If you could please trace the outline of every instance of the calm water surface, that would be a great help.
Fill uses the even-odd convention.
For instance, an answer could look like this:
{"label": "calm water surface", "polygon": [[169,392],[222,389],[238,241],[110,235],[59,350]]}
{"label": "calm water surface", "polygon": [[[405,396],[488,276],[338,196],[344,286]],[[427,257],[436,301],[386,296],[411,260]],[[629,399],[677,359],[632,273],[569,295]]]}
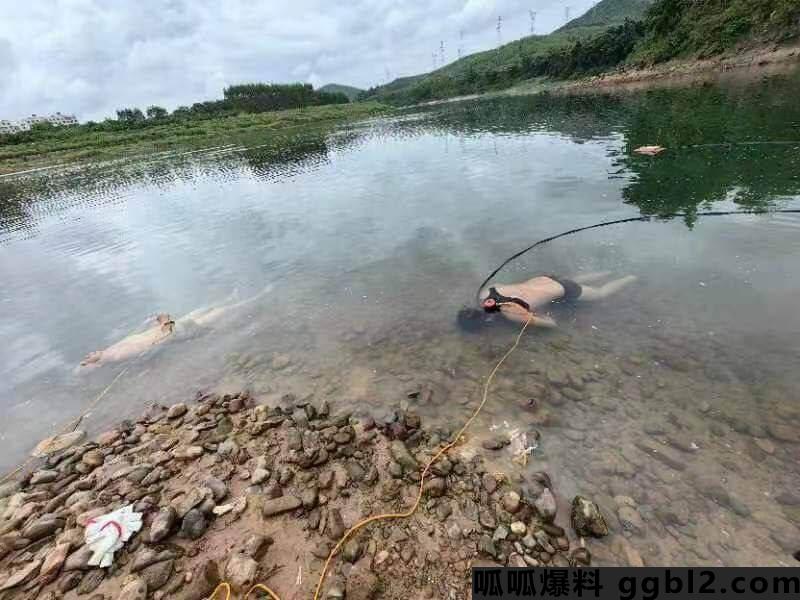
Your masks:
{"label": "calm water surface", "polygon": [[[694,218],[703,209],[800,207],[800,77],[790,74],[748,84],[728,84],[613,96],[511,98],[464,102],[331,131],[297,135],[283,149],[226,147],[184,156],[159,156],[0,181],[0,410],[4,419],[2,466],[11,467],[40,439],[92,400],[123,368],[129,367],[85,425],[94,430],[141,412],[146,403],[188,401],[198,389],[249,389],[268,401],[290,393],[378,415],[409,406],[445,430],[463,421],[479,398],[482,380],[513,339],[516,329],[499,323],[471,336],[457,331],[454,318],[487,272],[520,247],[566,229],[622,217],[687,212],[687,217],[611,227],[559,240],[517,261],[497,278],[509,282],[544,273],[575,274],[600,271],[639,278],[619,296],[596,304],[554,309],[558,331],[529,333],[501,373],[489,406],[472,431],[473,443],[500,430],[542,433],[527,469],[512,463],[506,451],[488,459],[506,473],[548,470],[565,501],[578,492],[596,499],[606,512],[615,535],[591,546],[601,563],[626,564],[633,549],[649,564],[791,564],[800,543],[800,409],[799,386],[800,218],[787,215]],[[165,310],[177,318],[210,306],[225,308],[209,323],[184,318],[172,339],[143,356],[83,372],[75,370],[82,357],[139,330],[148,317]],[[631,149],[643,144],[662,144],[670,150],[658,158],[638,157]],[[422,386],[429,390],[422,405],[407,393]]]}

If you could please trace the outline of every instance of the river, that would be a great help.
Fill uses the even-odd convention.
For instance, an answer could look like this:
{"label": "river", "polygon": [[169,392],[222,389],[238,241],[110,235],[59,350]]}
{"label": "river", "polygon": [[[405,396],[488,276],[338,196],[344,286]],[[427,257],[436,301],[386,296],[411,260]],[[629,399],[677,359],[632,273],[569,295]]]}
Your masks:
{"label": "river", "polygon": [[[277,402],[286,394],[333,402],[380,418],[396,408],[412,408],[431,424],[453,432],[480,399],[482,381],[513,340],[518,328],[496,320],[477,333],[460,332],[454,316],[474,298],[477,284],[503,259],[538,239],[605,220],[683,212],[688,216],[608,227],[563,238],[525,255],[499,274],[496,281],[509,282],[548,272],[567,277],[599,271],[638,279],[617,296],[591,304],[553,307],[556,331],[530,330],[500,373],[486,409],[470,431],[473,440],[518,429],[540,439],[525,469],[502,450],[486,458],[507,473],[547,470],[565,498],[579,492],[598,501],[616,534],[593,548],[599,564],[624,564],[632,546],[648,564],[790,565],[800,547],[800,312],[800,217],[784,214],[696,217],[701,211],[800,207],[800,76],[796,74],[632,93],[478,99],[415,110],[330,131],[296,134],[282,146],[223,147],[181,156],[156,155],[0,179],[0,401],[4,468],[15,466],[40,439],[75,415],[126,369],[82,425],[92,431],[140,413],[147,403],[188,401],[200,390],[250,390],[264,401]],[[179,320],[174,336],[143,355],[89,369],[76,369],[83,356],[127,336],[162,311]],[[210,306],[225,308],[205,323],[179,317]],[[660,143],[668,150],[655,158],[636,155],[634,147]]]}

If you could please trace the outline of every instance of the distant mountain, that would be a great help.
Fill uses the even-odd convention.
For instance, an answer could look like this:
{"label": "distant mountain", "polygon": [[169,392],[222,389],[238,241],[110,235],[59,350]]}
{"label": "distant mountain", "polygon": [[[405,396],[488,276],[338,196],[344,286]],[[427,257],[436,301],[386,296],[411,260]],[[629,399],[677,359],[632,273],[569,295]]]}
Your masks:
{"label": "distant mountain", "polygon": [[550,52],[570,47],[577,41],[583,41],[605,31],[609,28],[622,25],[628,19],[640,19],[654,0],[602,0],[589,10],[549,35],[531,35],[490,50],[471,54],[429,73],[399,78],[385,85],[372,88],[368,91],[369,98],[403,104],[507,87],[525,78],[526,66]]}
{"label": "distant mountain", "polygon": [[570,21],[553,33],[560,33],[574,31],[578,29],[600,31],[609,27],[622,24],[627,19],[642,19],[647,9],[652,5],[654,0],[602,0],[582,15]]}
{"label": "distant mountain", "polygon": [[343,93],[353,102],[363,90],[352,86],[350,86],[332,83],[322,86],[317,90],[320,91],[330,93]]}

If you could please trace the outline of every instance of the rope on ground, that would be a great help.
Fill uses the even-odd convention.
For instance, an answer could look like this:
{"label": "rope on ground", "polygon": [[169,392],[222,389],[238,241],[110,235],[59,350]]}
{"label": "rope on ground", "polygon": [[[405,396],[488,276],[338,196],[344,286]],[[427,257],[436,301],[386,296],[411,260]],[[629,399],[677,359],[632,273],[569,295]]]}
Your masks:
{"label": "rope on ground", "polygon": [[[526,321],[517,336],[514,343],[498,362],[490,373],[485,383],[481,402],[471,416],[449,443],[443,447],[428,461],[423,470],[420,480],[419,489],[416,500],[412,507],[407,512],[381,514],[370,517],[359,522],[347,531],[330,552],[319,578],[313,600],[319,600],[320,594],[327,571],[333,558],[348,539],[356,532],[370,523],[381,520],[410,518],[417,510],[423,497],[425,478],[433,464],[443,455],[455,446],[482,410],[487,402],[490,385],[499,369],[505,361],[517,348],[524,333],[533,320],[533,313],[529,313]],[[275,596],[276,600],[281,600]]]}
{"label": "rope on ground", "polygon": [[[52,437],[76,430],[82,421],[97,405],[100,401],[114,385],[127,371],[129,367],[125,367],[112,381],[76,418],[71,420],[61,429],[57,430],[48,437]],[[0,483],[4,483],[8,480],[16,475],[40,457],[31,456],[15,469],[0,478]]]}

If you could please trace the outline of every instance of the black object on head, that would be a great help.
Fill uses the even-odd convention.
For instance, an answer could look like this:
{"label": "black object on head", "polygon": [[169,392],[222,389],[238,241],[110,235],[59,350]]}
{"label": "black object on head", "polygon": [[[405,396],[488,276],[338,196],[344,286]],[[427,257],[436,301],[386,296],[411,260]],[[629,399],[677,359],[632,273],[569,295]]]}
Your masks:
{"label": "black object on head", "polygon": [[470,333],[476,333],[484,329],[492,320],[483,310],[473,308],[465,307],[457,313],[457,323],[459,328],[464,331]]}
{"label": "black object on head", "polygon": [[800,551],[796,551],[793,556],[796,560],[800,561]]}

